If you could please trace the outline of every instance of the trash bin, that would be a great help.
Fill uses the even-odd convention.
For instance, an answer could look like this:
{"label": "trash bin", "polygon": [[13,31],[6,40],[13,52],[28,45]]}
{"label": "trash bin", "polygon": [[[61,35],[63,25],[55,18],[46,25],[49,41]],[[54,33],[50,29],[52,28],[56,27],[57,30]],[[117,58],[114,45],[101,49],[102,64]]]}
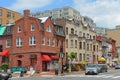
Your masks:
{"label": "trash bin", "polygon": [[58,75],[58,69],[55,69],[55,75]]}
{"label": "trash bin", "polygon": [[20,77],[23,77],[24,75],[24,71],[21,71],[20,73]]}

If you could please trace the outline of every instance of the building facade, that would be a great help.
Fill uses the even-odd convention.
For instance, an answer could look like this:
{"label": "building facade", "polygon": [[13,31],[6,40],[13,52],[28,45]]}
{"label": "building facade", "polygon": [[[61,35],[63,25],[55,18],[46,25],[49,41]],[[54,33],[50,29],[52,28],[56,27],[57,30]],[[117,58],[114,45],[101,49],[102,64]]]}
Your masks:
{"label": "building facade", "polygon": [[38,17],[44,17],[51,16],[53,20],[54,19],[61,18],[69,19],[73,19],[79,21],[81,20],[82,16],[81,16],[79,11],[76,10],[71,7],[66,6],[68,7],[58,8],[51,10],[46,10],[42,12],[38,12],[34,14],[32,14],[32,16],[40,18]]}
{"label": "building facade", "polygon": [[17,12],[13,11],[12,10],[1,7],[0,8],[0,25],[4,25],[12,23],[15,23],[15,21],[21,18],[21,14]]}
{"label": "building facade", "polygon": [[[62,66],[64,59],[63,59],[58,56],[62,54],[65,55],[65,49],[64,51],[65,44],[64,40],[65,38],[65,34],[64,36],[63,28],[62,26],[54,25],[49,17],[41,18],[35,18],[30,16],[30,11],[28,10],[24,10],[24,17],[16,21],[15,25],[12,27],[6,27],[12,29],[12,33],[11,35],[9,34],[4,35],[3,40],[3,50],[4,50],[8,49],[10,54],[9,59],[9,67],[18,66],[24,66],[28,68],[28,70],[30,66],[33,66],[34,69],[40,72],[46,71],[50,71],[55,69],[55,64],[58,63]],[[10,43],[10,46],[7,47],[8,43],[7,45],[9,39]],[[6,32],[7,34],[7,31]]]}
{"label": "building facade", "polygon": [[81,23],[76,23],[76,21],[72,20],[61,19],[57,19],[55,23],[61,25],[65,27],[66,41],[66,54],[68,55],[74,53],[76,53],[77,54],[76,59],[75,59],[71,62],[76,63],[83,63],[81,62],[86,61],[88,63],[97,63],[98,56],[98,52],[101,47],[102,49],[102,46],[98,45],[101,43],[97,41],[96,38],[96,33],[92,27],[93,26],[88,25],[90,24],[85,25],[87,24],[83,24],[85,23],[81,21]]}

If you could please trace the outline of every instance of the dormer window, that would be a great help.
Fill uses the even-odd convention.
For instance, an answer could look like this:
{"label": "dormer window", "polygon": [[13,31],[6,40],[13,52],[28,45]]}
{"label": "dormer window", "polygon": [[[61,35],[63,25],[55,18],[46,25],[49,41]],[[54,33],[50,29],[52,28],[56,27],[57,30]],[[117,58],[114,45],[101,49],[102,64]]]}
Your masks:
{"label": "dormer window", "polygon": [[31,24],[31,31],[34,31],[35,29],[35,28],[34,24]]}
{"label": "dormer window", "polygon": [[21,26],[18,26],[18,32],[19,34],[22,30],[21,31]]}
{"label": "dormer window", "polygon": [[51,32],[50,26],[47,26],[46,30],[47,32]]}

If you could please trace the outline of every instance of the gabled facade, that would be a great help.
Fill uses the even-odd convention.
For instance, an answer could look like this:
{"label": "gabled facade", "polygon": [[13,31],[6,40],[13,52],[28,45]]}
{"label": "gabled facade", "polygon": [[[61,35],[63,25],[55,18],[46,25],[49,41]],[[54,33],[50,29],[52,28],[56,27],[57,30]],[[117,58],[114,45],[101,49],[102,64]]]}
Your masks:
{"label": "gabled facade", "polygon": [[[49,71],[54,69],[55,67],[54,65],[57,63],[61,62],[61,58],[60,60],[59,56],[61,53],[64,54],[65,52],[64,48],[65,44],[64,40],[65,38],[65,36],[58,36],[55,34],[54,33],[54,25],[49,17],[42,18],[38,18],[30,17],[30,12],[29,10],[25,10],[24,13],[24,17],[16,21],[14,26],[13,29],[11,37],[8,38],[11,39],[11,48],[9,48],[10,52],[9,61],[9,65],[10,67],[17,66],[24,66],[28,68],[28,70],[30,66],[33,66],[34,69],[41,72],[44,71]],[[63,50],[60,53],[61,45],[62,45]],[[5,47],[6,36],[4,39],[4,45]]]}

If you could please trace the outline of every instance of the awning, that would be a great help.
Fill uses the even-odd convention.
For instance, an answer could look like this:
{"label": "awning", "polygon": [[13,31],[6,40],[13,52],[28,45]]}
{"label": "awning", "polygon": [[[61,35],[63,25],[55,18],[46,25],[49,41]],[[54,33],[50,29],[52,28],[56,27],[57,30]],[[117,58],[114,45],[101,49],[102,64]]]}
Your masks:
{"label": "awning", "polygon": [[9,56],[9,50],[4,50],[4,51],[0,53],[1,56]]}
{"label": "awning", "polygon": [[105,61],[107,60],[103,57],[99,57],[98,60],[99,61]]}
{"label": "awning", "polygon": [[0,26],[0,35],[4,35],[3,34],[6,28],[6,26]]}
{"label": "awning", "polygon": [[47,55],[42,55],[42,61],[51,61],[51,58]]}
{"label": "awning", "polygon": [[52,58],[50,59],[57,60],[60,58],[58,56],[54,55],[50,57]]}

